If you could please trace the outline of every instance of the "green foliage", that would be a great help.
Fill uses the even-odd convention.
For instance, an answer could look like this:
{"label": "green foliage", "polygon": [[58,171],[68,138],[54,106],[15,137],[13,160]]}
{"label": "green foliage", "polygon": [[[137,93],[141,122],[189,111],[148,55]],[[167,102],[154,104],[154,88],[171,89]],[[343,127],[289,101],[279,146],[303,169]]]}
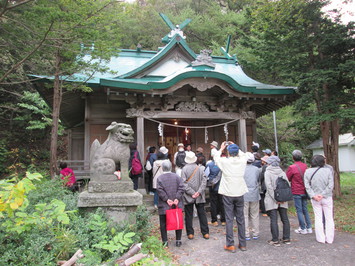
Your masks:
{"label": "green foliage", "polygon": [[[142,246],[142,253],[146,254],[150,254],[154,256],[155,257],[160,258],[165,261],[163,262],[169,263],[171,260],[170,254],[168,252],[163,246],[161,241],[158,237],[154,236],[149,236],[144,242]],[[143,260],[141,265],[145,265],[148,264],[148,266],[150,261],[151,263],[151,258],[147,258]]]}
{"label": "green foliage", "polygon": [[[50,128],[52,124],[51,110],[47,104],[39,94],[37,91],[33,93],[28,91],[24,91],[23,96],[21,100],[17,105],[24,110],[25,110],[23,114],[16,117],[15,120],[22,121],[26,124],[27,123],[26,129],[31,130],[41,130]],[[59,135],[63,134],[64,128],[60,123],[59,128]]]}
{"label": "green foliage", "polygon": [[151,231],[153,226],[150,220],[151,215],[147,209],[145,205],[142,205],[138,206],[136,211],[133,215],[132,220],[134,220],[134,222],[130,225],[131,231],[135,232],[137,236],[141,241],[145,241],[147,237]]}
{"label": "green foliage", "polygon": [[93,247],[100,249],[108,250],[111,254],[117,251],[121,253],[129,248],[133,242],[132,237],[136,234],[132,232],[127,233],[121,232],[117,233],[119,234],[114,235],[112,239],[110,240],[103,240],[97,244],[93,245]]}

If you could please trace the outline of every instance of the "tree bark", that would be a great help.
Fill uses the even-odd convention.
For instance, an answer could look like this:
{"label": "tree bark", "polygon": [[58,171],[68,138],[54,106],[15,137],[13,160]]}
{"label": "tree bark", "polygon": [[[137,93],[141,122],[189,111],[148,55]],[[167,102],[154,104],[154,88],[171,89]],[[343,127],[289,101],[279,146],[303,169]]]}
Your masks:
{"label": "tree bark", "polygon": [[57,173],[58,168],[57,161],[57,147],[58,135],[59,121],[60,107],[62,99],[62,83],[60,79],[61,56],[60,55],[59,50],[57,50],[55,60],[55,71],[56,71],[55,75],[53,91],[53,97],[52,120],[51,138],[50,153],[50,174],[52,179],[54,179]]}
{"label": "tree bark", "polygon": [[341,196],[340,178],[339,163],[338,155],[339,141],[339,121],[340,120],[336,119],[331,121],[322,121],[320,125],[321,129],[323,145],[324,154],[326,158],[326,163],[332,165],[334,172],[334,196],[337,198]]}

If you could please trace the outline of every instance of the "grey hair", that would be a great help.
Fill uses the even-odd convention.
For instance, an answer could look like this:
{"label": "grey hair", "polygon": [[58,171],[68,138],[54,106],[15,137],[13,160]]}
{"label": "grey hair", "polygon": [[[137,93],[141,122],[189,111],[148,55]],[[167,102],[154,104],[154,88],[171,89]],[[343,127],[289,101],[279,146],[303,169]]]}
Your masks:
{"label": "grey hair", "polygon": [[162,168],[163,172],[171,172],[172,168],[172,164],[171,164],[170,160],[164,160],[162,163]]}
{"label": "grey hair", "polygon": [[294,150],[292,153],[293,159],[296,161],[301,161],[303,155],[301,151],[299,150]]}

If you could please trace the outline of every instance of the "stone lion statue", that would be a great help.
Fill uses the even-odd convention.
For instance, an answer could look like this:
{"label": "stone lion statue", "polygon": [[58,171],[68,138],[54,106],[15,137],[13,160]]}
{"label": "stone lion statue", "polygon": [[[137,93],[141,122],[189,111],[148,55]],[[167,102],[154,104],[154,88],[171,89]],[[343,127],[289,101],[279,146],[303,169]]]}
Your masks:
{"label": "stone lion statue", "polygon": [[97,139],[93,142],[91,146],[90,157],[90,172],[91,180],[102,181],[110,181],[117,180],[113,173],[116,171],[116,164],[120,164],[121,170],[121,175],[122,179],[128,179],[128,163],[130,155],[129,144],[134,141],[134,132],[131,126],[127,124],[122,123],[112,122],[106,129],[109,133],[108,137],[105,142],[101,145]]}

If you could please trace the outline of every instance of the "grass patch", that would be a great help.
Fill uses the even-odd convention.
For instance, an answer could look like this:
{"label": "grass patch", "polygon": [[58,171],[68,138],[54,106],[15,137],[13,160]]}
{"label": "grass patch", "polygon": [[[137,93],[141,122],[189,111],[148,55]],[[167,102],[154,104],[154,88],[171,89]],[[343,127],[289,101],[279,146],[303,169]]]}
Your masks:
{"label": "grass patch", "polygon": [[338,199],[334,200],[334,217],[336,229],[354,234],[355,234],[355,222],[354,224],[355,218],[355,173],[341,173],[341,187],[342,197]]}

